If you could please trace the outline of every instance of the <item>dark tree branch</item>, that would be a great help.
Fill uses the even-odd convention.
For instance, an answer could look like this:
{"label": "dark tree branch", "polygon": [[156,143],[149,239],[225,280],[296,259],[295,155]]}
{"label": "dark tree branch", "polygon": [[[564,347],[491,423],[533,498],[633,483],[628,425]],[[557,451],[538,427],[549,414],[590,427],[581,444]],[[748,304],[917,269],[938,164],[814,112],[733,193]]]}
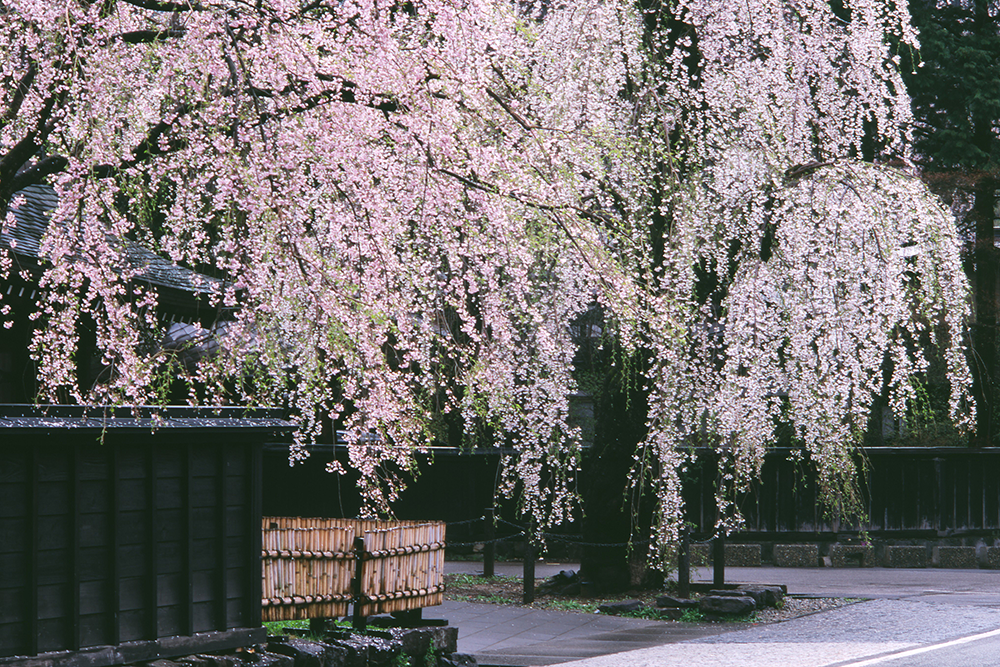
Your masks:
{"label": "dark tree branch", "polygon": [[5,120],[9,122],[13,120],[17,115],[24,100],[34,81],[37,71],[36,62],[33,60],[29,62],[27,70],[17,83],[15,87],[11,102],[5,115]]}
{"label": "dark tree branch", "polygon": [[495,92],[488,87],[484,89],[489,96],[496,102],[519,124],[528,132],[532,132],[535,128],[530,124]]}
{"label": "dark tree branch", "polygon": [[34,129],[28,133],[0,158],[0,210],[5,210],[10,196],[17,191],[12,189],[15,177],[32,158],[37,155],[53,128],[51,121],[52,112],[58,102],[63,99],[63,94],[49,95],[39,112]]}
{"label": "dark tree branch", "polygon": [[120,0],[126,3],[140,8],[155,11],[173,13],[193,11],[199,11],[203,9],[202,4],[195,2],[174,2],[159,0]]}
{"label": "dark tree branch", "polygon": [[150,129],[146,138],[132,149],[131,153],[136,161],[143,161],[151,157],[168,153],[180,147],[176,140],[169,143],[167,148],[161,147],[160,143],[163,135],[172,129],[174,123],[181,117],[190,114],[195,108],[195,104],[181,103],[174,110],[174,117],[171,121],[162,120]]}
{"label": "dark tree branch", "polygon": [[[371,94],[371,101],[363,101],[359,102],[356,94],[357,86],[354,82],[329,75],[319,75],[319,79],[326,82],[340,82],[339,89],[326,90],[306,98],[296,105],[274,112],[264,112],[259,115],[259,123],[262,124],[278,118],[286,117],[309,111],[330,102],[340,102],[348,104],[358,104],[387,113],[406,112],[406,107],[387,95],[381,94]],[[258,97],[273,98],[288,94],[294,90],[294,84],[290,84],[280,91],[270,91],[252,86],[252,94]]]}
{"label": "dark tree branch", "polygon": [[806,164],[796,165],[786,170],[785,175],[786,180],[791,181],[824,167],[831,166],[835,163],[830,161],[822,162],[817,161]]}
{"label": "dark tree branch", "polygon": [[69,161],[61,155],[46,156],[28,169],[24,169],[12,178],[10,182],[10,192],[15,193],[29,186],[43,183],[48,176],[58,173],[65,169]]}
{"label": "dark tree branch", "polygon": [[179,38],[184,36],[186,31],[182,29],[169,28],[162,30],[142,30],[123,33],[116,35],[114,39],[118,39],[125,43],[132,44],[151,43],[163,41],[174,38]]}
{"label": "dark tree branch", "polygon": [[91,175],[99,179],[112,177],[124,170],[133,167],[154,157],[171,153],[184,147],[188,144],[180,138],[169,139],[164,146],[162,139],[172,128],[174,123],[181,117],[189,114],[200,105],[189,103],[184,103],[177,106],[174,110],[174,117],[170,121],[162,120],[150,129],[145,138],[130,151],[132,159],[124,160],[116,165],[107,164],[94,166],[91,170]]}

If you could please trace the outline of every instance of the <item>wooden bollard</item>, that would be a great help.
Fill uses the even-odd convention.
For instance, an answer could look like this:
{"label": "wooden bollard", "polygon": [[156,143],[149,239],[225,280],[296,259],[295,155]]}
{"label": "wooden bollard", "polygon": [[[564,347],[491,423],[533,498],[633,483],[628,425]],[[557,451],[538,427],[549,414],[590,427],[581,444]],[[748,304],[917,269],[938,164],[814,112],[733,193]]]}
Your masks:
{"label": "wooden bollard", "polygon": [[683,530],[681,535],[680,548],[678,556],[678,596],[685,599],[690,597],[690,550],[689,537],[687,531]]}
{"label": "wooden bollard", "polygon": [[352,583],[353,609],[353,628],[360,631],[365,630],[367,618],[362,612],[362,608],[364,604],[362,597],[362,587],[364,568],[364,560],[365,546],[363,537],[355,537],[353,544],[353,548],[355,555],[355,574]]}
{"label": "wooden bollard", "polygon": [[725,537],[720,533],[713,540],[713,585],[718,589],[724,588],[725,582]]}
{"label": "wooden bollard", "polygon": [[485,536],[486,541],[484,547],[484,566],[483,577],[493,577],[495,574],[495,507],[490,507],[485,510]]}

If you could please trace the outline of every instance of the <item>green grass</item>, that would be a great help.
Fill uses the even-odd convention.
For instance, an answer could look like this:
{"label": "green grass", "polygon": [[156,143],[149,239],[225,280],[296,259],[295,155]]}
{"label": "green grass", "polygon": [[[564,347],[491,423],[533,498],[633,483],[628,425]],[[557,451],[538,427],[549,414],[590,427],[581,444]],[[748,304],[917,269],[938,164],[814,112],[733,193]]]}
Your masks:
{"label": "green grass", "polygon": [[693,608],[686,609],[679,620],[682,622],[700,622],[704,620],[704,614],[700,610]]}
{"label": "green grass", "polygon": [[646,620],[669,621],[674,619],[661,609],[645,606],[634,611],[622,613],[621,615],[626,617],[646,619]]}
{"label": "green grass", "polygon": [[521,581],[520,577],[515,577],[503,575],[495,575],[491,577],[484,577],[480,575],[467,573],[458,573],[454,574],[448,574],[447,579],[448,583],[456,587],[469,586],[480,584],[484,582],[496,582]]}
{"label": "green grass", "polygon": [[302,620],[294,620],[282,621],[264,622],[263,624],[266,629],[269,636],[274,635],[281,635],[285,634],[285,628],[295,628],[309,630],[309,620],[304,619]]}
{"label": "green grass", "polygon": [[467,596],[468,601],[473,602],[489,604],[496,604],[500,605],[510,603],[504,596],[496,595],[479,594],[475,595]]}
{"label": "green grass", "polygon": [[572,599],[554,599],[547,603],[547,608],[562,611],[585,613],[595,613],[602,602],[598,601],[583,601]]}
{"label": "green grass", "polygon": [[[265,622],[263,624],[267,631],[268,635],[286,635],[285,628],[294,628],[308,630],[311,622],[307,619]],[[349,620],[334,619],[333,625],[349,629],[353,626]],[[303,638],[310,639],[323,639],[320,635],[306,634]]]}

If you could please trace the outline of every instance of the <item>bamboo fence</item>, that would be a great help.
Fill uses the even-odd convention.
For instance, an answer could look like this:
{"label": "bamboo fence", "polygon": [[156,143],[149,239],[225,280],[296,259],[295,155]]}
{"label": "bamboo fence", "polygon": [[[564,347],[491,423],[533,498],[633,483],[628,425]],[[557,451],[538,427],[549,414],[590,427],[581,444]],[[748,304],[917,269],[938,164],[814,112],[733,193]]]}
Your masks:
{"label": "bamboo fence", "polygon": [[364,616],[412,610],[441,604],[443,600],[444,547],[445,527],[444,522],[413,523],[406,525],[392,525],[364,532],[365,549],[362,582],[362,595],[368,602],[361,607]]}
{"label": "bamboo fence", "polygon": [[264,517],[262,561],[263,578],[262,621],[271,621],[348,616],[348,607],[354,600],[350,583],[356,571],[357,556],[351,548],[355,536],[363,536],[365,545],[361,560],[361,612],[364,616],[417,609],[441,604],[443,600],[444,548],[445,524],[441,522],[389,521],[276,517]]}

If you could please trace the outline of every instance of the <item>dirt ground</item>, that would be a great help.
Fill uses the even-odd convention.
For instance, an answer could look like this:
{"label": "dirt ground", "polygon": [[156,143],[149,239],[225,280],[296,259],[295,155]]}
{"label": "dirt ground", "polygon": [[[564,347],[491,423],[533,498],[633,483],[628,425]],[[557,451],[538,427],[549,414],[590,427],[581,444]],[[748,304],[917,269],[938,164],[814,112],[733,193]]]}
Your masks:
{"label": "dirt ground", "polygon": [[[523,586],[520,578],[499,576],[488,578],[467,574],[446,574],[445,578],[446,586],[445,599],[504,605],[521,605],[523,598]],[[598,606],[607,602],[626,600],[638,600],[644,603],[645,608],[634,615],[667,622],[682,622],[660,618],[656,611],[655,602],[657,597],[671,593],[667,591],[636,590],[609,597],[587,598],[537,593],[531,607],[583,613],[597,613]],[[742,622],[765,623],[778,622],[850,604],[859,600],[835,598],[804,598],[786,597],[782,608],[758,610],[748,617],[737,619]],[[545,579],[536,579],[536,590],[544,583]],[[689,620],[701,620],[696,613],[688,616]]]}

